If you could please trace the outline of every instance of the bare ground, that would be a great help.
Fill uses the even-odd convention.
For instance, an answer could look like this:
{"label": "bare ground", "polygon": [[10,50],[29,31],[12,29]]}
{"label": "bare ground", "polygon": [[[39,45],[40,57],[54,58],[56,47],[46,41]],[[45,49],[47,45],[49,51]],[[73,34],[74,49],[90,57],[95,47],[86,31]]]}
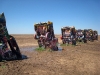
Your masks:
{"label": "bare ground", "polygon": [[[48,51],[48,50],[40,52],[36,51],[28,51],[21,50],[22,54],[24,54],[28,56],[29,58],[24,60],[8,61],[4,62],[0,62],[0,75],[100,75],[100,41],[96,41],[92,42],[88,42],[87,44],[78,44],[78,46],[63,46],[63,49],[65,50],[59,51]],[[14,36],[16,39],[20,48],[26,47],[37,46],[37,43],[35,39],[34,41],[33,35],[14,35]],[[59,43],[61,43],[61,41],[59,38]],[[61,36],[57,36],[58,38]],[[100,37],[99,38],[100,40]]]}

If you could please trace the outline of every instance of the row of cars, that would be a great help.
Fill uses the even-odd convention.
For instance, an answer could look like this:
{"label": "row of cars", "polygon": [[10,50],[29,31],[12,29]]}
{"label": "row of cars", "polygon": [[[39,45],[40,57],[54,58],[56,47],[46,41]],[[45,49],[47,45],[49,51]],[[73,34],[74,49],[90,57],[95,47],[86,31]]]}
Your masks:
{"label": "row of cars", "polygon": [[[6,25],[6,21],[4,13],[3,13],[1,14],[0,15],[0,61],[5,60],[13,60],[26,58],[28,57],[23,57],[23,55],[21,53],[18,45],[15,38],[13,36],[9,35]],[[58,48],[58,38],[55,37],[53,26],[53,22],[47,21],[49,22],[42,23],[38,23],[34,25],[34,29],[36,33],[34,37],[37,41],[38,42],[38,46],[41,47],[47,48],[48,47],[53,50],[56,50],[57,52]],[[72,43],[72,45],[76,45],[76,41],[84,41],[84,43],[86,43],[88,39],[89,41],[98,40],[98,35],[97,31],[93,31],[92,29],[82,30],[76,30],[75,27],[64,27],[62,28],[61,29],[62,35],[61,39],[63,44],[64,44],[68,43],[66,44]],[[10,49],[9,51],[8,44],[10,48]]]}
{"label": "row of cars", "polygon": [[[69,44],[76,45],[77,42],[82,42],[87,43],[87,41],[91,41],[98,40],[98,33],[95,29],[95,31],[91,29],[87,29],[81,30],[83,29],[77,29],[73,26],[74,27],[65,26],[67,27],[62,27],[61,30],[61,39],[63,44]],[[58,38],[55,37],[53,26],[53,22],[47,21],[49,22],[46,22],[42,23],[44,22],[40,23],[34,24],[34,29],[36,33],[34,37],[37,41],[38,42],[38,46],[41,47],[47,48],[48,47],[52,49],[53,50],[58,50]]]}
{"label": "row of cars", "polygon": [[[87,43],[87,41],[91,41],[98,40],[98,32],[96,30],[88,29],[83,29],[85,30],[79,29],[75,29],[75,27],[65,27],[61,28],[62,35],[61,40],[62,38],[62,42],[63,44],[68,43],[68,45],[70,41],[73,45],[76,45],[76,42],[82,42]],[[68,33],[69,33],[69,34],[68,35]]]}

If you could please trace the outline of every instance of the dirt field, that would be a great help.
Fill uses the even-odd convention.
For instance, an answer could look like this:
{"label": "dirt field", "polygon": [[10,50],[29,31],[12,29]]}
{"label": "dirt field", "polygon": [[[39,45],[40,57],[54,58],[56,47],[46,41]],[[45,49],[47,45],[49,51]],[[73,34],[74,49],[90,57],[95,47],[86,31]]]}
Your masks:
{"label": "dirt field", "polygon": [[[86,44],[80,43],[82,44],[78,44],[78,46],[65,46],[61,47],[65,50],[59,51],[44,51],[40,52],[32,50],[28,50],[28,48],[32,47],[36,47],[37,45],[37,43],[35,39],[34,41],[33,35],[14,35],[14,36],[16,39],[20,48],[21,48],[21,53],[28,56],[29,58],[24,60],[8,61],[4,62],[0,62],[0,75],[100,75],[100,40],[99,41],[89,42]],[[61,41],[59,38],[59,43],[61,43]],[[25,51],[24,48],[27,48]],[[59,37],[58,35],[57,37]],[[98,38],[100,39],[100,37]]]}

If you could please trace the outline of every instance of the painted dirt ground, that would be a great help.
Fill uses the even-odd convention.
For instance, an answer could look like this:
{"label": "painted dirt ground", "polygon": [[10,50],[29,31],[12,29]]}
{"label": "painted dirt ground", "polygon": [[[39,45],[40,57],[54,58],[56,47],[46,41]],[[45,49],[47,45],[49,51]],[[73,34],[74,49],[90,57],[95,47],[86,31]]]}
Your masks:
{"label": "painted dirt ground", "polygon": [[[56,52],[50,51],[44,51],[40,52],[32,50],[28,50],[28,48],[35,46],[35,47],[37,46],[37,42],[34,40],[33,35],[14,35],[17,41],[19,46],[21,49],[22,54],[24,54],[28,56],[30,58],[23,60],[10,61],[4,62],[0,62],[0,75],[100,75],[100,40],[99,41],[89,42],[86,44],[78,44],[78,46],[63,46],[63,49],[65,50],[59,51],[54,51]],[[27,50],[24,50],[24,48],[27,48]],[[58,41],[61,43],[61,40]],[[57,37],[59,37],[58,35]],[[100,37],[98,38],[100,39]]]}

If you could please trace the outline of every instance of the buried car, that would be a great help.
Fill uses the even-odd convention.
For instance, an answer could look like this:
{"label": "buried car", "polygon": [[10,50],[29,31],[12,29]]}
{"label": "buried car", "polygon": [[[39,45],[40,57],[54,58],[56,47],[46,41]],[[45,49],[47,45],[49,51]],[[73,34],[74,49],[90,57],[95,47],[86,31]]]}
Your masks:
{"label": "buried car", "polygon": [[[10,35],[9,35],[8,31],[6,27],[6,21],[4,13],[3,13],[1,14],[0,15],[0,61],[5,60],[9,60],[22,59],[22,56],[20,50],[14,37]],[[9,48],[10,46],[10,50]],[[9,45],[9,46],[8,47],[8,45]]]}
{"label": "buried car", "polygon": [[65,44],[68,43],[66,44],[72,43],[72,45],[76,45],[76,31],[74,26],[72,27],[67,26],[62,28],[61,29],[62,36],[61,39],[64,45]]}
{"label": "buried car", "polygon": [[84,42],[84,33],[82,29],[77,29],[76,34],[76,38],[78,42]]}
{"label": "buried car", "polygon": [[94,40],[93,37],[93,30],[91,29],[84,29],[84,35],[86,40],[89,41],[93,41]]}
{"label": "buried car", "polygon": [[98,40],[98,32],[99,31],[95,30],[93,32],[93,38],[94,40]]}
{"label": "buried car", "polygon": [[54,34],[53,23],[49,21],[47,22],[46,22],[42,23],[44,22],[40,23],[34,24],[34,29],[36,33],[34,37],[37,41],[38,42],[38,46],[41,47],[47,48],[48,47],[52,49],[53,50],[58,50],[58,45],[57,47],[58,42],[58,38],[56,38]]}

